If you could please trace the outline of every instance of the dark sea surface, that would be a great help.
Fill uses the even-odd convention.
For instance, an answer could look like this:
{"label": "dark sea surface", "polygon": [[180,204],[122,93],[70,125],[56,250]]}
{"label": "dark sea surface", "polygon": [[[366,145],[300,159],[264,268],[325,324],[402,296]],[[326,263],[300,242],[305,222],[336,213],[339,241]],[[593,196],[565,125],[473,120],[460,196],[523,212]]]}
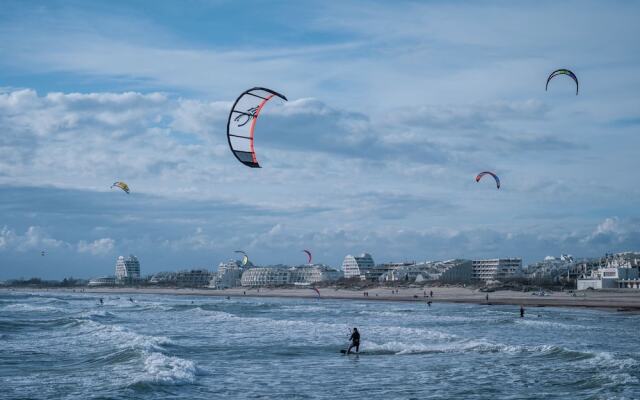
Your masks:
{"label": "dark sea surface", "polygon": [[[158,295],[131,295],[103,295],[105,306],[98,306],[100,295],[47,292],[25,293],[1,291],[0,296],[0,399],[13,399],[375,399],[640,399],[640,315],[581,309],[551,308],[529,308],[524,319],[519,318],[518,307],[448,304],[415,303],[285,299],[201,297]],[[356,325],[362,333],[361,354],[345,356],[338,352],[347,346],[348,329]]]}

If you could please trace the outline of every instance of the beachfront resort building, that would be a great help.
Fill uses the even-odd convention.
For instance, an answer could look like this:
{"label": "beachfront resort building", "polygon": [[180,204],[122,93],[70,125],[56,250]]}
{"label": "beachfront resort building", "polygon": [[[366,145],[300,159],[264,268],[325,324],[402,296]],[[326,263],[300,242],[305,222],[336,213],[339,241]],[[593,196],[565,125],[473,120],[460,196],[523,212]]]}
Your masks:
{"label": "beachfront resort building", "polygon": [[342,272],[324,265],[306,265],[302,266],[289,268],[290,272],[289,283],[296,285],[308,285],[321,282],[334,281],[342,278]]}
{"label": "beachfront resort building", "polygon": [[473,275],[473,279],[486,282],[493,281],[502,281],[519,277],[522,271],[522,258],[505,258],[503,259],[497,259],[475,260],[472,261]]}
{"label": "beachfront resort building", "polygon": [[189,270],[178,271],[176,274],[176,286],[181,287],[200,288],[209,286],[211,278],[211,273],[206,269],[193,269]]}
{"label": "beachfront resort building", "polygon": [[115,273],[115,277],[118,284],[131,284],[139,281],[140,277],[140,264],[138,259],[134,255],[130,255],[126,260],[123,256],[119,256],[116,262]]}
{"label": "beachfront resort building", "polygon": [[367,253],[364,253],[358,256],[347,255],[344,259],[342,265],[342,269],[344,273],[344,277],[348,279],[351,278],[358,278],[362,280],[372,279],[371,275],[375,267],[374,261],[371,255]]}
{"label": "beachfront resort building", "polygon": [[241,262],[237,260],[231,260],[228,262],[219,264],[217,272],[213,273],[208,287],[219,290],[241,286],[241,281],[242,275],[245,270],[241,265]]}
{"label": "beachfront resort building", "polygon": [[257,267],[246,270],[242,273],[241,282],[242,286],[256,287],[263,286],[276,286],[289,284],[290,280],[290,270],[282,267]]}
{"label": "beachfront resort building", "polygon": [[446,283],[469,283],[473,278],[473,270],[471,260],[454,259],[453,260],[417,263],[410,264],[406,263],[396,264],[396,267],[386,272],[379,277],[378,281],[399,281],[414,282],[418,283],[428,281],[438,281]]}
{"label": "beachfront resort building", "polygon": [[241,285],[253,287],[266,286],[293,285],[311,285],[322,282],[329,282],[339,280],[342,276],[342,272],[324,265],[308,265],[293,267],[281,265],[270,267],[258,267],[245,270],[242,274],[241,281]]}
{"label": "beachfront resort building", "polygon": [[625,253],[607,254],[600,261],[602,267],[592,270],[587,276],[586,274],[577,280],[577,290],[614,288],[627,289],[640,289],[640,253],[634,252],[623,252]]}

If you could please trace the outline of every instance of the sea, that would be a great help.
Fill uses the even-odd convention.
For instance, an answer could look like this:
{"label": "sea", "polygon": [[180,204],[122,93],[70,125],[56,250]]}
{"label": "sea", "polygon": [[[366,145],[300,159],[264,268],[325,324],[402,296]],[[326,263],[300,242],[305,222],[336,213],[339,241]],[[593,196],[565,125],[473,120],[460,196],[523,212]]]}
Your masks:
{"label": "sea", "polygon": [[[0,398],[5,399],[640,399],[640,315],[630,313],[573,308],[528,308],[521,319],[518,306],[433,303],[430,307],[424,302],[355,301],[316,299],[193,296],[0,291]],[[347,348],[349,333],[354,326],[362,333],[359,355],[343,355],[339,350]]]}

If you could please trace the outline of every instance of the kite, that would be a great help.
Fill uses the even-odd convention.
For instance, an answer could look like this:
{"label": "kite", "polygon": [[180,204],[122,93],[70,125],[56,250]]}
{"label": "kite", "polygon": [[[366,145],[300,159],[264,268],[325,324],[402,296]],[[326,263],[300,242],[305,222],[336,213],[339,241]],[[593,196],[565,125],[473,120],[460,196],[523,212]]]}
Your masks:
{"label": "kite", "polygon": [[44,250],[41,251],[41,256],[45,256],[46,255],[46,251]]}
{"label": "kite", "polygon": [[117,187],[123,190],[125,193],[129,194],[130,192],[129,186],[125,183],[120,181],[116,182],[110,188]]}
{"label": "kite", "polygon": [[240,250],[236,250],[235,253],[239,253],[244,255],[243,256],[241,264],[243,266],[245,266],[249,261],[248,255],[244,251]]}
{"label": "kite", "polygon": [[500,187],[500,181],[497,175],[491,172],[487,171],[486,171],[478,174],[475,179],[476,179],[476,182],[479,182],[483,176],[488,175],[490,175],[495,179],[498,190]]}
{"label": "kite", "polygon": [[270,89],[259,87],[255,87],[244,92],[238,97],[233,105],[228,118],[227,129],[227,137],[230,149],[236,158],[245,165],[254,168],[261,168],[257,160],[254,148],[254,133],[257,120],[262,109],[267,102],[275,96],[287,102],[286,97]]}
{"label": "kite", "polygon": [[576,85],[576,95],[578,95],[579,85],[577,77],[573,72],[567,69],[560,69],[553,71],[549,76],[547,80],[545,89],[547,91],[550,80],[559,75],[567,75],[573,79],[575,81]]}
{"label": "kite", "polygon": [[306,253],[306,254],[308,258],[308,264],[311,264],[312,260],[312,255],[310,251],[305,249],[306,250],[302,250],[302,252]]}

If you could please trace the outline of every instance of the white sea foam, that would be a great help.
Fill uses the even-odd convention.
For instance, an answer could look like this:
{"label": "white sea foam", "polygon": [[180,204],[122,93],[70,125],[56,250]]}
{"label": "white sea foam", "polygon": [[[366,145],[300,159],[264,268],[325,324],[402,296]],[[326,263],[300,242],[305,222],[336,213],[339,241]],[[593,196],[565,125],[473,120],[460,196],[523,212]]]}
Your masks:
{"label": "white sea foam", "polygon": [[184,359],[178,357],[168,356],[157,352],[153,352],[146,355],[144,362],[144,371],[141,376],[137,377],[136,382],[147,382],[174,385],[194,383],[196,379],[197,368],[193,361]]}
{"label": "white sea foam", "polygon": [[155,349],[160,349],[162,345],[172,343],[170,339],[164,336],[153,336],[140,334],[118,325],[108,325],[85,319],[84,324],[90,334],[98,337],[103,341],[108,340],[116,346],[120,348],[136,348],[148,350]]}

